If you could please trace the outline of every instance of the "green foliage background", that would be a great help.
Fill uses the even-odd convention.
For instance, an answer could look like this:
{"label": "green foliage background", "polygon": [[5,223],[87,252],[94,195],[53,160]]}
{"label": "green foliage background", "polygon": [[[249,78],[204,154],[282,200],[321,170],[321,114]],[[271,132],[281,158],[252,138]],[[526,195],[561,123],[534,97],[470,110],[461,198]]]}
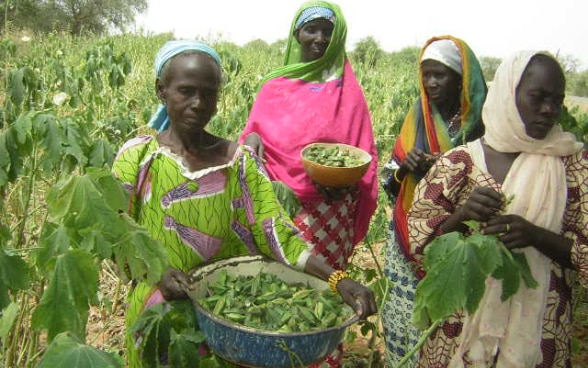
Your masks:
{"label": "green foliage background", "polygon": [[[116,303],[98,292],[98,275],[115,253],[118,259],[129,260],[131,276],[157,280],[165,266],[165,256],[158,254],[157,244],[148,240],[145,232],[124,215],[115,216],[118,210],[124,212],[125,196],[107,174],[117,149],[129,138],[150,131],[145,125],[158,103],[154,91],[153,59],[157,51],[172,35],[131,35],[74,37],[67,33],[52,33],[42,36],[13,33],[0,38],[0,204],[3,210],[0,215],[0,366],[16,367],[53,366],[48,361],[75,359],[65,347],[75,347],[79,354],[87,354],[85,344],[89,306]],[[349,55],[370,107],[381,165],[387,160],[405,114],[417,96],[417,48],[409,48],[393,53],[383,53],[373,39],[368,39]],[[253,41],[242,47],[220,40],[205,40],[219,50],[226,78],[217,113],[210,126],[211,131],[234,140],[243,128],[263,76],[282,62],[283,40],[270,45],[262,41]],[[388,287],[381,277],[380,256],[373,246],[384,241],[389,207],[385,195],[381,195],[379,206],[363,246],[374,260],[375,270],[356,268],[352,270],[359,279],[372,284],[381,298]],[[566,111],[562,120],[564,125],[586,141],[588,116],[576,106]],[[363,326],[362,333],[373,333],[370,343],[373,348],[379,329],[377,321]],[[47,345],[56,347],[45,361],[41,360]],[[97,359],[111,360],[100,352],[94,352]],[[494,64],[489,63],[486,72],[491,74]]]}

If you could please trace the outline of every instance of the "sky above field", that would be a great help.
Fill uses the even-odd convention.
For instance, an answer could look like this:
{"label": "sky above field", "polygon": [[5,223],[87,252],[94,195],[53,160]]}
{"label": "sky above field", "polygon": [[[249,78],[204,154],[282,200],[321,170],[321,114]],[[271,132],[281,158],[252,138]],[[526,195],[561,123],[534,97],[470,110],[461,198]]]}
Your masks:
{"label": "sky above field", "polygon": [[[430,37],[436,35],[451,34],[465,40],[478,56],[489,56],[502,58],[519,49],[537,49],[546,50],[555,54],[571,56],[580,61],[580,70],[588,69],[588,0],[408,0],[337,0],[348,23],[348,48],[352,49],[357,41],[372,36],[386,52],[396,51],[409,46],[420,46]],[[173,32],[177,38],[203,38],[211,42],[220,39],[242,45],[252,40],[261,39],[270,43],[287,37],[292,18],[303,0],[148,0],[149,10],[137,18],[136,29],[154,33]]]}

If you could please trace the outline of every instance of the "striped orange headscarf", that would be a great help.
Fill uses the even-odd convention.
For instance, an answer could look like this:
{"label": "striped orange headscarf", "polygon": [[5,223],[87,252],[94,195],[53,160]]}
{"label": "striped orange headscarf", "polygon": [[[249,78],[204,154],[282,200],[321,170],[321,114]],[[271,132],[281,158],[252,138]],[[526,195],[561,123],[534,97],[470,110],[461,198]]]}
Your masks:
{"label": "striped orange headscarf", "polygon": [[[461,61],[461,72],[462,80],[460,101],[461,111],[461,125],[459,130],[453,138],[449,136],[446,123],[426,95],[421,73],[419,70],[419,83],[420,97],[406,116],[393,150],[393,159],[400,164],[405,160],[408,153],[415,147],[429,154],[443,153],[457,145],[465,143],[470,133],[478,130],[481,123],[481,111],[487,92],[487,88],[479,62],[474,53],[464,41],[455,37],[447,35],[429,39],[421,50],[418,61],[422,61],[426,49],[431,43],[441,40],[451,40],[457,48]],[[419,179],[413,174],[409,172],[403,179],[394,210],[393,217],[397,241],[405,255],[409,258],[407,213],[412,203],[414,190]]]}

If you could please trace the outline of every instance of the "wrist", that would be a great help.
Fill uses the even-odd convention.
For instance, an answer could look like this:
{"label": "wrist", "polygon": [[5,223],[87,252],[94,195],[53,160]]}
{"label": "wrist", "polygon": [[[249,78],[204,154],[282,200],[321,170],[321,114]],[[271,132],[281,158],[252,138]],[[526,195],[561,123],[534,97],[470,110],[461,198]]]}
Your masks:
{"label": "wrist", "polygon": [[399,169],[394,170],[393,175],[394,180],[399,184],[401,184],[403,180],[406,175],[406,171],[401,168],[397,168]]}
{"label": "wrist", "polygon": [[330,274],[328,279],[328,283],[330,291],[334,294],[338,294],[339,293],[337,287],[337,286],[341,280],[350,278],[349,274],[347,272],[340,270],[336,270]]}
{"label": "wrist", "polygon": [[531,224],[531,228],[528,232],[530,239],[531,244],[530,245],[537,248],[541,248],[542,242],[542,240],[546,238],[548,235],[545,230],[541,227]]}
{"label": "wrist", "polygon": [[462,206],[458,208],[457,207],[456,211],[445,220],[440,227],[441,233],[445,234],[454,231],[464,232],[467,228],[464,223],[467,219],[465,218],[464,211],[464,207]]}

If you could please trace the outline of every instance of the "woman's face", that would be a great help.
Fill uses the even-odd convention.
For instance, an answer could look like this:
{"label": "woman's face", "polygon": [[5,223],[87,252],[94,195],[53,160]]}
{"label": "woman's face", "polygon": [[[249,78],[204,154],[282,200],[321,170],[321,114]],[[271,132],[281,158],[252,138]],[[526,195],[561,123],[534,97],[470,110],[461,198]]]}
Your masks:
{"label": "woman's face", "polygon": [[321,58],[325,53],[330,42],[334,27],[334,24],[328,20],[323,18],[318,18],[303,25],[297,32],[295,36],[300,45],[302,50],[301,61],[304,62],[310,62]]}
{"label": "woman's face", "polygon": [[461,79],[460,75],[440,62],[428,59],[421,62],[421,76],[426,93],[431,102],[432,102],[439,108],[447,104],[452,104],[459,100],[460,95]]}
{"label": "woman's face", "polygon": [[221,76],[219,67],[208,55],[201,53],[189,53],[176,56],[169,61],[157,83],[157,95],[166,107],[170,120],[170,125],[179,131],[188,133],[203,130],[217,110],[217,100],[221,82]]}
{"label": "woman's face", "polygon": [[535,57],[531,61],[527,66],[516,89],[516,105],[520,116],[525,126],[525,130],[527,135],[535,139],[544,139],[555,124],[561,112],[563,102],[565,95],[565,78],[561,69],[555,61],[546,57],[539,58]]}

